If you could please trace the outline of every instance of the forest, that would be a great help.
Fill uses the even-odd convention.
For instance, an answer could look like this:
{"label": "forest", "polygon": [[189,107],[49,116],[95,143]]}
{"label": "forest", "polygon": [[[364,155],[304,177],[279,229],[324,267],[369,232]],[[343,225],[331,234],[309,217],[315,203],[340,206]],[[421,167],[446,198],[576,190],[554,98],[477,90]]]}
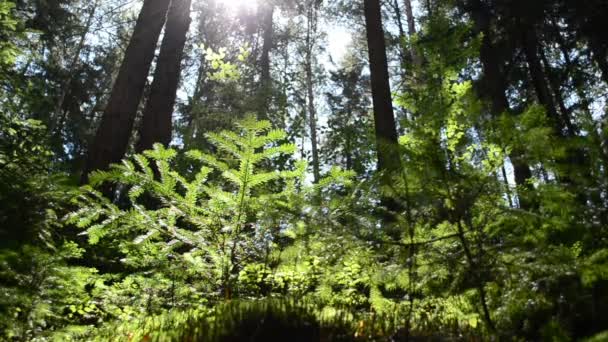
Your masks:
{"label": "forest", "polygon": [[608,0],[0,0],[0,341],[608,341]]}

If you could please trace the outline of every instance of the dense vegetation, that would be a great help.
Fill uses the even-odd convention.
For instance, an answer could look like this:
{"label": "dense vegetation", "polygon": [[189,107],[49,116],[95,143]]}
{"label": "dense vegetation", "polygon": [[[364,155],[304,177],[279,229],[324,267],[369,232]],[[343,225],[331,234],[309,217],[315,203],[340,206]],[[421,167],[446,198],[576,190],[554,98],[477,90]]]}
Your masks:
{"label": "dense vegetation", "polygon": [[[0,0],[0,341],[221,341],[320,340],[608,341],[608,82],[608,3],[603,0],[385,0],[266,0],[248,1],[226,0]],[[345,33],[350,43],[340,45]]]}

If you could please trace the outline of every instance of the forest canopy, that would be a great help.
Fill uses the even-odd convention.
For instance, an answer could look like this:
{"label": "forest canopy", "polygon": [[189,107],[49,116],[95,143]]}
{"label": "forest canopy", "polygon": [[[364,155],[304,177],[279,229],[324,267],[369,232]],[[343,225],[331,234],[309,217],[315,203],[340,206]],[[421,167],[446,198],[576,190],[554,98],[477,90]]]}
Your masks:
{"label": "forest canopy", "polygon": [[83,0],[0,0],[0,341],[608,341],[608,65],[608,1],[602,0]]}

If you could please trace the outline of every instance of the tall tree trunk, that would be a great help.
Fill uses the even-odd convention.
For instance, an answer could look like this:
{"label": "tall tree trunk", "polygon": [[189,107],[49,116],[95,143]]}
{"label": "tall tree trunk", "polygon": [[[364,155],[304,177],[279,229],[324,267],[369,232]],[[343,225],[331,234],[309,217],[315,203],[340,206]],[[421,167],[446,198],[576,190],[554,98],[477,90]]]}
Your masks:
{"label": "tall tree trunk", "polygon": [[[404,0],[405,11],[408,29],[408,34],[411,39],[416,33],[415,22],[415,18],[413,14],[413,10],[411,0]],[[420,56],[414,47],[412,47],[410,52],[412,60],[415,66],[420,67],[422,63],[421,57]]]}
{"label": "tall tree trunk", "polygon": [[[387,173],[399,171],[401,166],[399,154],[397,148],[398,140],[391,95],[384,32],[382,24],[381,9],[379,0],[364,0],[365,17],[370,69],[375,129],[378,163],[378,170]],[[385,178],[384,182],[390,182],[389,178]]]}
{"label": "tall tree trunk", "polygon": [[[480,60],[482,64],[483,71],[483,75],[481,83],[482,95],[490,100],[491,112],[494,117],[497,117],[504,113],[511,113],[510,107],[506,93],[507,91],[507,79],[501,67],[504,63],[504,61],[499,54],[500,53],[493,42],[494,35],[491,30],[491,15],[487,7],[480,1],[474,1],[465,9],[471,12],[477,31],[483,34],[482,44],[480,50]],[[532,176],[530,168],[524,160],[524,156],[522,152],[518,150],[512,150],[509,156],[514,169],[514,176],[516,185],[523,189],[531,190],[532,188],[528,181]],[[519,206],[524,209],[528,209],[533,205],[522,194],[519,194]]]}
{"label": "tall tree trunk", "polygon": [[138,106],[141,100],[159,36],[165,21],[170,0],[145,0],[137,21],[134,31],[128,46],[108,103],[105,110],[99,127],[90,149],[81,182],[86,183],[90,172],[99,169],[103,170],[108,168],[110,164],[119,161],[125,156]]}
{"label": "tall tree trunk", "polygon": [[306,44],[306,72],[306,80],[308,104],[309,126],[311,139],[312,157],[312,161],[314,182],[317,183],[320,178],[320,170],[318,146],[317,135],[317,126],[316,109],[314,99],[314,83],[312,66],[313,64],[313,51],[315,39],[314,35],[316,34],[317,22],[316,10],[314,2],[310,0],[309,5],[308,12]]}
{"label": "tall tree trunk", "polygon": [[263,43],[262,52],[260,60],[261,73],[260,74],[260,83],[258,99],[259,103],[258,114],[260,118],[268,119],[268,113],[270,102],[272,86],[270,71],[270,55],[273,45],[273,24],[274,4],[266,3],[263,7]]}
{"label": "tall tree trunk", "polygon": [[403,24],[399,2],[398,0],[394,0],[393,5],[397,22],[397,26],[399,33],[399,37],[402,38],[400,39],[405,38],[406,34],[404,29]]}
{"label": "tall tree trunk", "polygon": [[172,129],[172,116],[176,98],[176,94],[180,79],[181,63],[188,30],[191,22],[190,13],[191,0],[173,0],[168,13],[166,27],[154,75],[154,80],[151,87],[150,95],[146,104],[140,129],[140,137],[136,147],[137,153],[152,148],[154,143],[161,143],[166,146],[170,145]]}
{"label": "tall tree trunk", "polygon": [[568,136],[575,136],[577,130],[576,128],[570,119],[571,112],[566,105],[563,96],[562,97],[560,82],[557,75],[553,71],[549,62],[542,48],[540,50],[540,55],[543,67],[546,72],[549,83],[550,88],[558,105],[561,114],[560,119],[564,123]]}
{"label": "tall tree trunk", "polygon": [[[549,115],[549,119],[553,122],[556,135],[561,138],[566,138],[571,137],[568,133],[568,126],[563,117],[559,115],[550,86],[547,81],[547,76],[542,63],[542,55],[539,51],[540,45],[535,30],[532,28],[524,31],[524,37],[523,48],[532,81],[538,100],[546,109]],[[568,167],[560,176],[561,183],[571,187],[573,191],[577,193],[577,199],[582,205],[586,205],[589,194],[584,191],[585,187],[584,179],[588,179],[591,175],[585,151],[578,148],[569,148],[565,159],[558,161],[563,165]]]}
{"label": "tall tree trunk", "polygon": [[403,24],[402,16],[401,11],[399,4],[399,0],[393,0],[393,6],[397,23],[398,31],[399,29],[399,43],[400,47],[398,51],[402,66],[401,73],[402,83],[405,83],[406,77],[408,73],[409,69],[409,65],[411,62],[411,53],[409,56],[407,53],[402,47],[403,42],[404,42],[406,37],[406,33]]}
{"label": "tall tree trunk", "polygon": [[405,9],[406,17],[408,28],[408,33],[411,37],[412,36],[416,34],[415,21],[413,14],[413,10],[411,0],[404,0]]}

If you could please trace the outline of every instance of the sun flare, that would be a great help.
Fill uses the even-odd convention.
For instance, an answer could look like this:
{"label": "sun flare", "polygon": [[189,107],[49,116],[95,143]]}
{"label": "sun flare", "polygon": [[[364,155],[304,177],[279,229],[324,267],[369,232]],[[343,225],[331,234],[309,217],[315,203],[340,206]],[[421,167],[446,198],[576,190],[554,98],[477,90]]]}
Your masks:
{"label": "sun flare", "polygon": [[250,9],[254,10],[253,9],[257,8],[257,0],[218,0],[219,3],[223,5],[229,10]]}

